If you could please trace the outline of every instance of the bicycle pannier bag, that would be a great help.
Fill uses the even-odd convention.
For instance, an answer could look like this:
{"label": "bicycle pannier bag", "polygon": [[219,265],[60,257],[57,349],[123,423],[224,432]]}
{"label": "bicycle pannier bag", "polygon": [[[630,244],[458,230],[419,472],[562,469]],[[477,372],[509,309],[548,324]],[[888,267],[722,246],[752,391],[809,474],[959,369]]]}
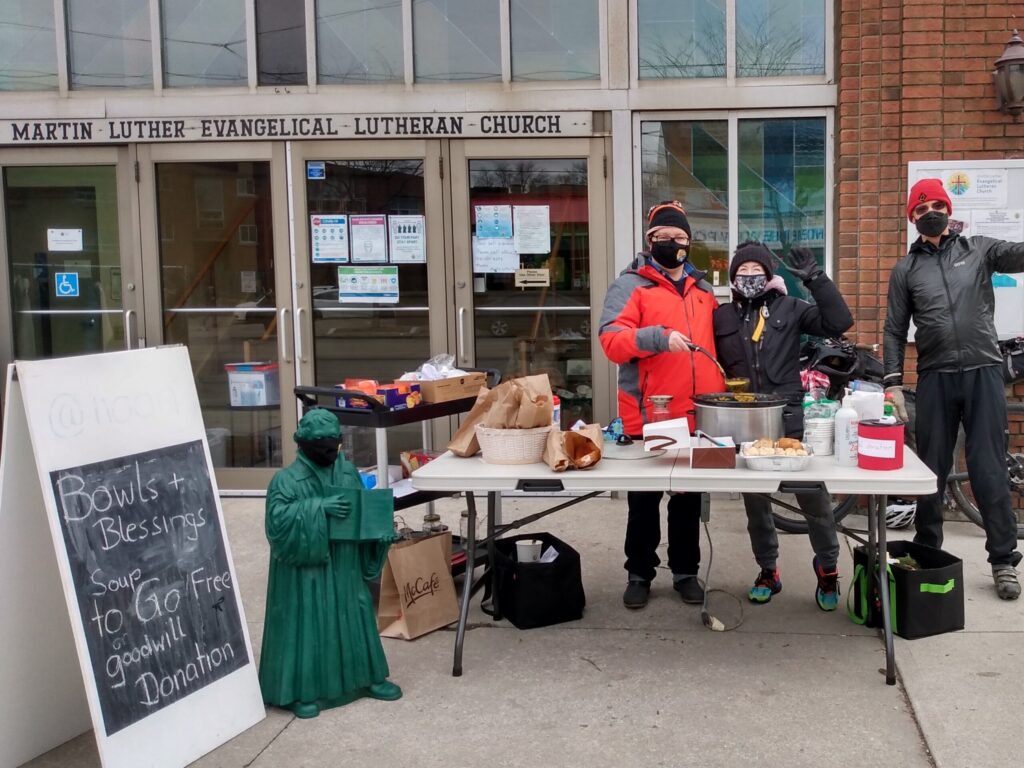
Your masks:
{"label": "bicycle pannier bag", "polygon": [[[962,561],[946,551],[908,541],[888,542],[889,555],[895,558],[912,558],[919,567],[911,567],[903,563],[890,563],[888,567],[889,597],[893,631],[906,640],[964,629],[964,601]],[[878,628],[882,623],[877,571],[868,572],[867,551],[862,545],[854,550],[854,581],[848,595],[848,613],[855,623]]]}
{"label": "bicycle pannier bag", "polygon": [[[497,583],[493,612],[506,618],[519,629],[535,628],[580,619],[583,614],[586,600],[581,578],[581,560],[578,552],[569,545],[549,533],[530,533],[495,540],[495,567]],[[540,562],[518,563],[516,541],[531,539],[542,541]]]}

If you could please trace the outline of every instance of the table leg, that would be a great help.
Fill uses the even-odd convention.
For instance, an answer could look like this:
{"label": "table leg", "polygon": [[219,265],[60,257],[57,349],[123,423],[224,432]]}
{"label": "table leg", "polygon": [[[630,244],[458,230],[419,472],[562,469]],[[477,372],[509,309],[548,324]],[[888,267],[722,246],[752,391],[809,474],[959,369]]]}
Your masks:
{"label": "table leg", "polygon": [[467,558],[464,573],[460,610],[456,634],[452,675],[456,677],[462,676],[462,665],[463,647],[471,597],[473,592],[474,570],[476,559],[476,512],[475,499],[472,492],[466,492],[465,497],[468,511],[467,524],[467,539],[464,543]]}
{"label": "table leg", "polygon": [[501,501],[500,492],[488,492],[487,519],[487,544],[488,556],[487,560],[491,573],[491,596],[493,613],[492,617],[494,621],[500,621],[502,617],[498,595],[498,580],[496,567],[495,526],[501,513],[500,509]]}
{"label": "table leg", "polygon": [[376,457],[377,461],[377,488],[383,489],[389,487],[388,466],[387,430],[383,428],[375,428]]}
{"label": "table leg", "polygon": [[887,500],[886,496],[873,496],[876,506],[875,518],[877,522],[878,530],[879,587],[883,622],[883,631],[886,649],[886,670],[885,677],[887,685],[895,685],[894,644],[891,617],[892,607],[889,600],[888,569],[888,558],[886,538],[885,511]]}

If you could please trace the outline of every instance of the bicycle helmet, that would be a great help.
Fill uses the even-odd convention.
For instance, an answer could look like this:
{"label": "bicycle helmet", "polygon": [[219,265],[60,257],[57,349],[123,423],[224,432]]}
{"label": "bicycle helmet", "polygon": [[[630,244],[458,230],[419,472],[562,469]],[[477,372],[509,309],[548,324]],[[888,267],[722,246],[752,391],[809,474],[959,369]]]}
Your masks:
{"label": "bicycle helmet", "polygon": [[860,360],[855,348],[838,340],[815,343],[807,365],[808,369],[818,371],[828,376],[833,386],[843,386],[851,379],[858,375],[860,366]]}
{"label": "bicycle helmet", "polygon": [[885,513],[885,520],[887,528],[899,529],[906,528],[913,524],[916,514],[917,501],[913,500],[893,498],[891,502],[887,505]]}

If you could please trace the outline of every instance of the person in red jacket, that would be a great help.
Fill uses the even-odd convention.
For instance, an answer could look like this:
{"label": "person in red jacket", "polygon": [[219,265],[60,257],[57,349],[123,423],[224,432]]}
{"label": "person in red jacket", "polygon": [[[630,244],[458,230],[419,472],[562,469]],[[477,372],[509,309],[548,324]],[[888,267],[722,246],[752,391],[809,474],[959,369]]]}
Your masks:
{"label": "person in red jacket", "polygon": [[[618,410],[626,434],[640,439],[643,425],[650,420],[651,395],[671,395],[669,418],[688,417],[692,432],[692,397],[697,394],[725,391],[724,380],[714,360],[695,346],[714,355],[713,311],[718,304],[703,274],[688,261],[691,231],[684,209],[676,200],[654,205],[648,212],[646,238],[649,250],[639,254],[612,284],[605,298],[600,324],[600,342],[607,358],[618,366]],[[661,539],[660,510],[661,492],[632,492],[627,493],[628,517],[625,544],[628,583],[622,599],[627,608],[645,607],[660,560],[656,551]],[[671,494],[668,503],[668,563],[676,590],[687,603],[702,603],[704,594],[697,577],[699,562],[700,493]]]}

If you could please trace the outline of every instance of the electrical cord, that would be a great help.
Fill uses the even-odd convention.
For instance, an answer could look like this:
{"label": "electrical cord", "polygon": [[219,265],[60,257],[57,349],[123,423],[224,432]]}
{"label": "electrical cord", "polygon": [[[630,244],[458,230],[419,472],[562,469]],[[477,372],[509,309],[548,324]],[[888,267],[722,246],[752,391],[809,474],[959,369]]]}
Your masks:
{"label": "electrical cord", "polygon": [[[704,598],[700,614],[702,622],[709,630],[719,632],[732,631],[743,624],[743,603],[739,598],[725,590],[719,589],[707,589],[710,579],[710,573],[713,561],[713,546],[707,521],[703,520],[703,525],[709,548],[708,563],[705,573],[704,586]],[[739,618],[734,625],[728,626],[716,617],[711,615],[708,605],[708,597],[712,592],[724,594],[733,599],[737,603]]]}

